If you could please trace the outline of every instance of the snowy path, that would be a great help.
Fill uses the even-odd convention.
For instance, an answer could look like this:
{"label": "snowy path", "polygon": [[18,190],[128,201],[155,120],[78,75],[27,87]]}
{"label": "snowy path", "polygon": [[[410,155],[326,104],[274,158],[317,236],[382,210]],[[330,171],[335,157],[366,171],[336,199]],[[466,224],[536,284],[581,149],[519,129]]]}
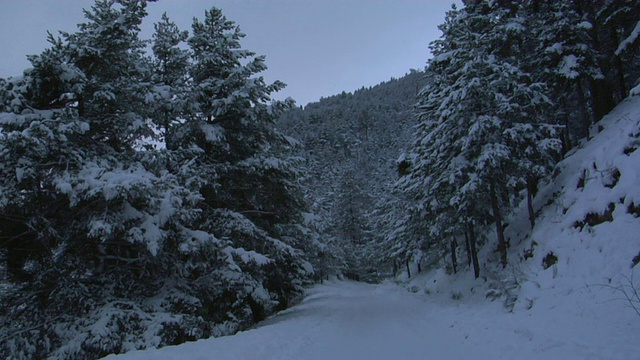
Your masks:
{"label": "snowy path", "polygon": [[[534,319],[529,313],[507,314],[499,303],[481,302],[437,301],[425,295],[410,294],[404,289],[392,284],[373,285],[351,282],[333,282],[312,288],[303,302],[262,323],[256,328],[233,336],[204,340],[173,347],[131,353],[107,359],[248,359],[296,359],[460,359],[465,358],[490,359],[595,359],[628,358],[629,342],[638,338],[633,334],[621,337],[613,334],[594,343],[593,338],[599,337],[597,330],[576,328],[576,332],[567,334],[566,329],[553,323],[553,319]],[[583,324],[572,324],[579,327]]]}

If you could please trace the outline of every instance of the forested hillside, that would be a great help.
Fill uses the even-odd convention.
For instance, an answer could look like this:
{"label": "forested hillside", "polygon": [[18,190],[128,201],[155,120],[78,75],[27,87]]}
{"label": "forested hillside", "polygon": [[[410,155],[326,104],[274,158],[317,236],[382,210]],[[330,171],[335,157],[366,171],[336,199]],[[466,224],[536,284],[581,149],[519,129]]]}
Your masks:
{"label": "forested hillside", "polygon": [[416,121],[414,109],[418,92],[427,82],[424,72],[414,70],[403,77],[391,80],[369,88],[362,88],[352,93],[345,93],[325,98],[301,108],[295,108],[283,114],[276,122],[280,129],[302,142],[296,154],[305,159],[305,176],[303,180],[306,196],[311,205],[309,224],[319,230],[325,237],[327,262],[323,266],[331,267],[330,274],[343,273],[355,279],[379,280],[380,276],[376,256],[371,246],[375,236],[376,222],[375,209],[388,201],[393,185],[397,178],[397,161],[401,149],[408,146]]}
{"label": "forested hillside", "polygon": [[[524,198],[527,205],[526,221],[533,227],[539,210],[533,204],[540,182],[548,180],[558,162],[577,145],[586,140],[601,118],[628,95],[640,76],[638,4],[634,2],[548,2],[542,1],[506,2],[468,1],[463,8],[450,11],[440,28],[444,36],[430,45],[433,55],[424,73],[415,71],[403,78],[358,91],[334,96],[284,114],[278,122],[282,129],[303,142],[299,153],[307,162],[306,190],[321,232],[332,237],[338,253],[344,253],[346,273],[358,279],[373,267],[377,273],[419,272],[424,268],[447,266],[454,273],[465,260],[477,278],[484,269],[492,272],[496,263],[504,270],[509,264],[510,239],[505,237],[506,219]],[[478,258],[484,247],[494,248],[500,257]]]}

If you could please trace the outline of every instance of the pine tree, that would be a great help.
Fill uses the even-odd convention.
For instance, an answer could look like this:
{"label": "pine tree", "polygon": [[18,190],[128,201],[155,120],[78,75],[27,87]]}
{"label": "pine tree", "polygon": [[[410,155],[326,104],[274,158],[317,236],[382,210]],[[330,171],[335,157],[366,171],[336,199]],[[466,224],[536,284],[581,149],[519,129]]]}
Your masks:
{"label": "pine tree", "polygon": [[68,48],[71,53],[72,63],[84,74],[85,80],[77,97],[79,115],[90,122],[91,128],[87,136],[92,141],[108,144],[113,151],[125,151],[130,149],[139,137],[151,133],[145,123],[146,114],[141,111],[147,109],[146,102],[147,96],[150,92],[150,65],[144,54],[145,42],[139,39],[140,25],[146,14],[146,0],[100,0],[95,2],[90,11],[85,10],[85,16],[88,21],[78,25],[79,31],[71,34],[63,33],[63,37],[69,44]]}
{"label": "pine tree", "polygon": [[355,280],[360,280],[364,278],[365,266],[365,260],[364,247],[370,240],[370,232],[366,218],[368,215],[366,210],[371,208],[371,201],[366,194],[361,184],[365,183],[363,178],[359,178],[356,174],[358,168],[354,168],[346,171],[340,184],[338,184],[337,195],[334,205],[333,213],[335,237],[339,240],[345,252],[346,257],[345,261],[346,265],[345,274],[346,276]]}
{"label": "pine tree", "polygon": [[[559,124],[564,125],[565,132],[563,137],[565,153],[580,138],[588,135],[589,126],[599,118],[588,106],[587,98],[593,94],[595,83],[604,76],[598,60],[598,53],[594,47],[591,32],[593,25],[584,12],[579,11],[577,4],[565,2],[533,2],[522,5],[523,18],[527,19],[527,27],[531,29],[527,37],[528,48],[526,52],[534,52],[541,55],[533,58],[522,55],[523,67],[530,70],[537,81],[546,83],[553,98],[557,100],[553,110]],[[576,103],[577,107],[571,105]]]}
{"label": "pine tree", "polygon": [[70,51],[70,44],[67,43],[49,33],[47,38],[52,47],[46,49],[42,54],[28,56],[33,68],[27,71],[27,77],[30,90],[28,96],[31,101],[30,106],[40,109],[63,108],[67,106],[73,106],[77,99],[78,95],[84,90],[84,86],[86,82],[86,77],[83,71],[78,68]]}
{"label": "pine tree", "polygon": [[[298,174],[295,163],[287,154],[290,144],[285,136],[279,133],[273,125],[274,118],[293,105],[292,101],[270,101],[270,94],[284,86],[280,81],[268,86],[262,77],[255,76],[266,68],[263,57],[254,57],[253,53],[241,48],[240,39],[244,36],[233,22],[226,19],[218,8],[206,11],[204,21],[194,20],[191,36],[188,40],[193,58],[190,73],[193,83],[189,94],[191,107],[184,115],[185,122],[175,127],[166,140],[170,149],[184,157],[185,167],[188,162],[190,178],[186,182],[194,184],[203,198],[200,204],[203,211],[199,229],[213,234],[218,238],[232,238],[231,247],[263,254],[275,260],[256,269],[255,277],[264,279],[266,287],[284,307],[295,291],[300,290],[294,284],[299,283],[308,275],[309,266],[297,249],[313,251],[313,247],[306,243],[300,223],[303,206],[296,181]],[[256,302],[269,309],[269,301],[244,294],[241,298],[244,304]],[[262,289],[262,285],[257,284],[254,290]]]}
{"label": "pine tree", "polygon": [[155,57],[154,66],[155,101],[158,105],[153,117],[158,125],[163,131],[163,137],[167,134],[172,123],[183,113],[186,106],[186,93],[188,85],[188,70],[190,54],[188,50],[181,49],[180,45],[188,39],[188,31],[181,31],[169,18],[165,12],[159,22],[154,24],[155,32],[153,36],[152,49]]}
{"label": "pine tree", "polygon": [[638,2],[630,0],[623,1],[607,1],[596,6],[595,15],[598,33],[597,34],[603,53],[602,60],[607,63],[607,76],[611,78],[617,93],[616,100],[620,101],[627,96],[628,90],[636,84],[640,74],[637,69],[640,61],[640,8]]}
{"label": "pine tree", "polygon": [[428,65],[435,80],[422,91],[419,107],[421,123],[413,151],[416,159],[410,174],[400,181],[402,190],[416,194],[416,218],[430,222],[430,234],[447,243],[452,236],[467,233],[469,239],[475,239],[474,227],[490,222],[495,225],[501,264],[507,266],[507,248],[502,221],[505,209],[518,188],[528,182],[522,171],[532,161],[547,161],[549,158],[530,159],[531,142],[521,136],[526,131],[533,131],[540,140],[550,138],[550,145],[540,151],[554,150],[553,128],[544,123],[538,108],[549,103],[542,84],[533,82],[531,75],[523,71],[516,60],[518,39],[522,37],[524,29],[520,19],[511,15],[511,9],[490,2],[480,1],[467,4],[463,9],[449,12],[445,24],[441,26],[443,37],[432,44],[433,58]]}
{"label": "pine tree", "polygon": [[[193,34],[189,41],[193,54],[194,62],[190,71],[193,79],[192,108],[186,116],[188,120],[176,133],[172,141],[183,149],[190,149],[193,144],[204,152],[200,159],[209,165],[202,170],[209,174],[208,178],[217,181],[221,187],[213,183],[204,186],[203,193],[207,202],[213,207],[226,207],[241,211],[267,222],[286,221],[289,217],[287,209],[297,206],[296,200],[290,197],[287,189],[291,184],[286,179],[293,175],[287,161],[278,157],[283,149],[289,146],[286,138],[275,129],[272,122],[282,111],[290,107],[293,103],[275,101],[268,104],[270,94],[280,89],[285,85],[279,82],[269,85],[265,84],[264,79],[253,75],[265,70],[264,57],[254,57],[253,53],[241,49],[239,42],[243,35],[233,22],[227,20],[217,8],[206,12],[204,22],[194,21]],[[262,187],[254,186],[256,182],[262,182]]]}
{"label": "pine tree", "polygon": [[[77,33],[65,34],[40,55],[29,57],[35,67],[21,79],[0,81],[0,242],[0,259],[17,286],[1,295],[2,323],[0,357],[96,358],[132,349],[173,344],[215,335],[230,334],[259,320],[275,310],[284,308],[313,272],[303,252],[314,253],[319,249],[307,240],[315,235],[301,223],[302,203],[297,185],[298,169],[288,155],[290,142],[273,127],[273,118],[292,104],[269,101],[268,95],[284,85],[266,85],[262,78],[252,76],[264,68],[262,58],[227,64],[224,78],[209,77],[167,98],[157,97],[159,88],[176,85],[186,76],[178,71],[154,77],[152,63],[142,52],[143,41],[138,39],[139,25],[145,13],[145,1],[97,1]],[[138,147],[154,123],[169,126],[167,150]],[[205,101],[199,91],[208,83],[219,83],[231,93]],[[209,108],[195,101],[192,110],[172,102],[182,96],[203,101]],[[97,333],[89,330],[97,324],[110,324]],[[226,54],[224,46],[207,55]],[[208,62],[207,57],[193,62],[194,67]],[[199,108],[217,115],[208,119]],[[217,125],[225,134],[216,138]]]}
{"label": "pine tree", "polygon": [[188,51],[180,48],[179,45],[187,40],[189,35],[188,31],[182,31],[171,21],[166,13],[163,14],[160,22],[154,24],[155,32],[153,36],[153,40],[152,49],[156,59],[155,68],[156,74],[160,82],[171,86],[175,86],[184,81],[189,63],[189,55]]}

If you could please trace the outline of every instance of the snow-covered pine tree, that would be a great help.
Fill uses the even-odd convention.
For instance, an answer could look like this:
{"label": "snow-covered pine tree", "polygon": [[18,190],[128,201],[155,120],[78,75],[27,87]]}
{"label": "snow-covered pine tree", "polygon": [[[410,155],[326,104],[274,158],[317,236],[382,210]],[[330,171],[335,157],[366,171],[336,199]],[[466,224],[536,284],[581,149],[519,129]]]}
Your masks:
{"label": "snow-covered pine tree", "polygon": [[637,85],[640,75],[640,3],[631,0],[614,1],[610,0],[603,3],[597,3],[595,12],[597,36],[603,53],[601,60],[607,64],[607,74],[615,85],[616,93],[616,101],[620,101],[628,95],[628,90]]}
{"label": "snow-covered pine tree", "polygon": [[[237,294],[237,303],[272,310],[273,299],[285,306],[311,271],[299,248],[313,249],[302,235],[301,227],[303,206],[296,181],[298,174],[294,160],[286,154],[291,142],[272,125],[276,116],[293,105],[292,101],[271,101],[270,94],[285,86],[279,82],[268,85],[258,74],[266,69],[263,58],[241,48],[240,41],[244,35],[232,21],[227,20],[219,9],[206,10],[204,20],[194,20],[191,36],[188,40],[193,57],[190,72],[193,83],[190,92],[190,110],[183,116],[186,120],[168,135],[167,143],[174,152],[182,154],[190,166],[188,183],[195,184],[203,199],[200,205],[203,211],[199,229],[213,234],[219,239],[229,239],[231,248],[258,254],[269,261],[252,262],[245,271],[252,274],[257,282],[247,288],[246,293]],[[241,282],[230,282],[231,286],[240,287]]]}
{"label": "snow-covered pine tree", "polygon": [[544,139],[548,136],[554,136],[552,127],[546,126],[537,109],[549,102],[542,85],[534,82],[529,74],[523,71],[515,60],[513,48],[524,30],[519,18],[511,15],[511,9],[488,1],[467,2],[465,8],[448,12],[446,22],[441,27],[444,36],[432,44],[434,58],[430,60],[428,69],[434,76],[434,81],[422,91],[419,109],[421,122],[413,151],[415,160],[410,173],[398,182],[401,189],[412,194],[418,200],[414,208],[415,220],[429,222],[430,235],[438,241],[447,241],[452,236],[460,236],[466,232],[469,239],[475,239],[475,227],[487,223],[495,224],[501,265],[507,266],[507,243],[504,238],[503,213],[519,186],[527,182],[521,171],[526,166],[522,162],[536,161],[528,157],[526,148],[530,142],[520,136],[524,130],[537,132],[537,138]]}
{"label": "snow-covered pine tree", "polygon": [[[30,57],[34,69],[26,71],[23,80],[13,83],[8,92],[14,99],[2,115],[0,149],[3,159],[3,200],[0,204],[2,243],[14,291],[3,294],[3,345],[0,352],[5,357],[41,358],[97,357],[122,350],[125,342],[122,333],[135,328],[142,332],[148,331],[148,324],[140,326],[141,313],[133,300],[157,290],[166,268],[156,255],[174,219],[188,216],[177,204],[189,204],[189,199],[179,197],[189,193],[167,179],[166,173],[152,171],[131,147],[143,125],[145,110],[143,85],[145,64],[137,38],[138,27],[144,15],[145,2],[98,1],[92,10],[84,12],[88,20],[77,34],[64,34],[63,39],[49,38],[53,46],[39,55]],[[98,334],[89,330],[100,320],[120,324]],[[115,308],[113,301],[122,301]]]}
{"label": "snow-covered pine tree", "polygon": [[38,55],[30,55],[28,58],[32,65],[32,69],[25,71],[29,89],[28,96],[31,101],[30,106],[40,109],[57,108],[63,108],[67,106],[73,106],[76,101],[77,96],[83,91],[86,80],[85,74],[78,68],[70,51],[70,45],[49,33],[48,41],[52,46]]}
{"label": "snow-covered pine tree", "polygon": [[[524,50],[520,57],[522,66],[530,71],[537,81],[544,82],[549,87],[549,94],[555,101],[552,111],[557,123],[564,125],[564,152],[568,151],[577,140],[588,135],[589,126],[596,120],[587,100],[592,92],[592,82],[604,76],[599,66],[598,53],[592,45],[593,40],[591,34],[592,24],[585,15],[578,12],[576,3],[562,2],[544,2],[533,1],[522,3],[520,11],[527,27],[530,31],[525,34]],[[540,54],[534,57],[526,55],[532,53]]]}
{"label": "snow-covered pine tree", "polygon": [[343,249],[345,250],[345,265],[344,274],[348,277],[359,281],[364,279],[368,271],[373,270],[370,265],[366,265],[365,252],[365,248],[371,237],[369,226],[366,218],[368,214],[367,209],[372,209],[372,202],[367,193],[362,187],[365,183],[365,179],[360,177],[359,169],[357,167],[350,169],[346,169],[337,187],[337,192],[333,210],[334,226],[335,224],[334,232]]}
{"label": "snow-covered pine tree", "polygon": [[154,56],[154,103],[158,105],[154,112],[153,119],[162,132],[162,137],[164,138],[173,122],[178,121],[179,116],[183,115],[186,105],[186,92],[188,88],[188,69],[190,57],[189,51],[180,47],[181,44],[185,43],[189,35],[188,31],[181,31],[165,12],[160,21],[154,25],[155,31],[153,35],[152,49]]}
{"label": "snow-covered pine tree", "polygon": [[161,20],[154,25],[155,32],[153,35],[152,49],[155,57],[155,73],[161,83],[173,86],[177,85],[184,81],[187,74],[190,56],[188,50],[178,47],[188,39],[189,35],[188,31],[181,31],[174,22],[169,19],[167,13],[163,13]]}
{"label": "snow-covered pine tree", "polygon": [[97,0],[90,11],[85,10],[85,16],[88,21],[78,25],[79,31],[72,33],[62,33],[63,37],[69,44],[68,49],[71,53],[71,61],[86,76],[80,93],[75,93],[79,115],[90,123],[91,128],[87,134],[87,141],[108,144],[111,151],[128,151],[141,135],[147,135],[151,132],[145,122],[146,101],[151,89],[151,68],[144,53],[145,43],[139,38],[140,26],[146,14],[146,0]]}
{"label": "snow-covered pine tree", "polygon": [[[94,358],[138,348],[169,345],[214,335],[229,334],[260,319],[273,310],[286,305],[313,271],[300,248],[316,250],[305,242],[311,234],[299,223],[301,207],[297,196],[296,171],[286,157],[287,140],[271,127],[271,121],[288,103],[266,103],[269,93],[282,85],[266,86],[261,78],[252,77],[263,65],[261,60],[229,66],[235,76],[207,80],[233,86],[231,94],[207,110],[226,119],[225,138],[243,146],[240,152],[232,144],[209,148],[195,137],[171,149],[153,150],[136,147],[155,119],[147,120],[158,109],[147,101],[154,99],[151,63],[142,53],[137,33],[146,5],[145,1],[97,1],[78,32],[53,40],[51,49],[30,58],[34,67],[22,78],[3,81],[0,93],[0,173],[0,257],[3,277],[2,322],[0,356],[11,358]],[[175,112],[178,126],[169,135],[174,140],[191,133],[188,129],[208,124],[198,122],[201,112]]]}

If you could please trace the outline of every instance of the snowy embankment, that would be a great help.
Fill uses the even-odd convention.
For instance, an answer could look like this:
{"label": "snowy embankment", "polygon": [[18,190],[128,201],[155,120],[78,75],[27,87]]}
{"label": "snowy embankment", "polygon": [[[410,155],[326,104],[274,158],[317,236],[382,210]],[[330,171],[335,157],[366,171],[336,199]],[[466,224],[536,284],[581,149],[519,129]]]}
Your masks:
{"label": "snowy embankment", "polygon": [[[273,360],[333,359],[531,359],[631,359],[637,355],[637,333],[640,327],[625,323],[615,325],[615,319],[601,324],[589,314],[569,314],[559,320],[555,312],[543,312],[537,316],[524,312],[507,313],[499,302],[475,301],[468,299],[444,301],[440,298],[411,293],[394,284],[371,285],[352,282],[333,282],[312,288],[303,302],[260,324],[257,328],[232,336],[210,339],[161,349],[133,352],[124,355],[106,357],[113,360],[136,359],[168,360],[173,359],[247,359]],[[570,321],[573,331],[567,333],[565,327],[559,325],[559,321]]]}
{"label": "snowy embankment", "polygon": [[[626,322],[640,323],[640,318],[625,299],[625,292],[631,296],[632,287],[640,288],[640,279],[632,279],[640,253],[640,146],[640,97],[634,96],[624,101],[592,128],[592,138],[567,156],[558,166],[552,180],[542,187],[536,199],[535,207],[539,214],[536,227],[531,231],[515,220],[509,234],[514,249],[512,253],[517,270],[522,274],[516,309],[566,309],[567,313],[608,322],[612,319],[621,326]],[[526,217],[516,212],[515,216],[521,219]],[[567,331],[577,327],[573,324],[568,326]],[[640,311],[640,303],[634,304]],[[592,326],[599,326],[597,321]]]}
{"label": "snowy embankment", "polygon": [[[640,288],[640,270],[640,173],[640,96],[632,96],[624,101],[592,128],[591,138],[573,150],[558,164],[553,176],[542,184],[533,204],[537,214],[536,226],[530,230],[525,200],[507,221],[506,235],[511,246],[508,269],[499,269],[494,235],[491,228],[485,233],[487,240],[480,257],[494,261],[483,264],[481,279],[475,280],[467,271],[451,277],[442,268],[405,281],[413,291],[443,298],[452,297],[481,302],[486,298],[499,300],[513,314],[503,317],[519,324],[512,329],[531,339],[523,347],[523,353],[535,358],[533,351],[546,350],[558,355],[549,358],[567,358],[626,359],[639,358],[640,299],[635,291]],[[489,316],[486,323],[494,323]],[[475,331],[485,331],[480,327]]]}

